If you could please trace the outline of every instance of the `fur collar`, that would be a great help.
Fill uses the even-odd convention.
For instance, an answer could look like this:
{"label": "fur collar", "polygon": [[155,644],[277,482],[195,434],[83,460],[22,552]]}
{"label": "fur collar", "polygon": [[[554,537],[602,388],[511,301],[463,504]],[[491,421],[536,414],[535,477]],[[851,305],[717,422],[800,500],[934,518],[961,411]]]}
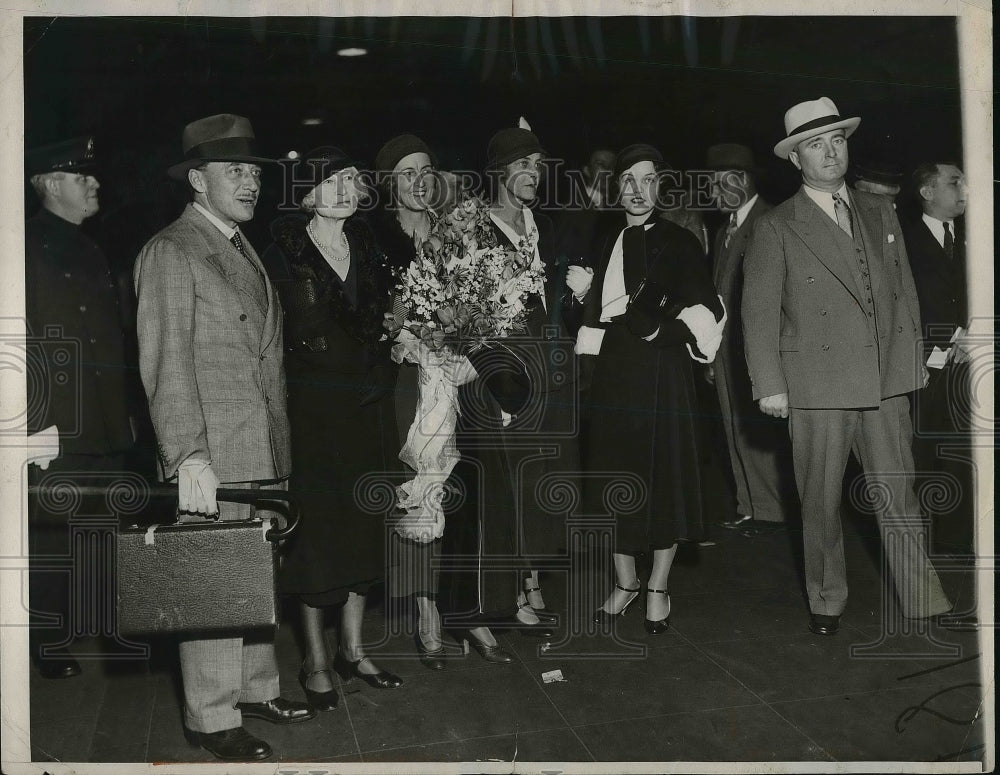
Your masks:
{"label": "fur collar", "polygon": [[306,231],[307,216],[291,215],[276,220],[271,226],[272,237],[284,256],[291,279],[315,281],[319,287],[320,295],[329,305],[330,318],[341,326],[354,338],[376,350],[383,333],[383,316],[390,306],[391,276],[388,271],[385,258],[375,243],[369,227],[360,217],[354,216],[345,223],[344,230],[350,246],[353,266],[357,281],[356,305],[352,307],[344,291],[344,286],[315,246]]}

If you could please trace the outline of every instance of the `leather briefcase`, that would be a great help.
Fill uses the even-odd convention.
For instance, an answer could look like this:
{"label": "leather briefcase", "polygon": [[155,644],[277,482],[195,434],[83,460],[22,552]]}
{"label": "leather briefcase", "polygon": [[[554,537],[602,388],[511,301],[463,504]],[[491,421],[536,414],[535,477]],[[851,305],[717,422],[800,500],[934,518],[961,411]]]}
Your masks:
{"label": "leather briefcase", "polygon": [[[288,525],[280,530],[257,517],[239,521],[213,521],[119,527],[117,538],[117,632],[123,636],[145,636],[177,633],[213,635],[259,629],[273,629],[279,624],[275,580],[277,562],[276,543],[291,534],[298,525],[299,512],[293,497],[285,491],[256,489],[250,490],[219,488],[217,500],[274,505],[287,513]],[[152,494],[176,498],[176,487],[156,487]]]}

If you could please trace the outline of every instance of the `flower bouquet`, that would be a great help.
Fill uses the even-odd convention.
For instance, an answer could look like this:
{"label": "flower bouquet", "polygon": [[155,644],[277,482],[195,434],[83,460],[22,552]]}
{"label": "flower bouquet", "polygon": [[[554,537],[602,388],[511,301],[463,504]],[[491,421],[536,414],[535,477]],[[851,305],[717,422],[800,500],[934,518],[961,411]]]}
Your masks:
{"label": "flower bouquet", "polygon": [[481,348],[493,346],[496,341],[524,329],[530,294],[543,292],[543,268],[535,259],[532,234],[514,251],[498,243],[487,204],[475,197],[464,194],[454,209],[434,221],[428,238],[409,267],[401,271],[396,289],[393,314],[386,319],[386,327],[395,341],[391,355],[398,364],[406,360],[420,367],[417,412],[398,457],[416,472],[414,478],[397,487],[397,505],[405,513],[396,524],[397,533],[413,541],[428,542],[442,536],[444,527],[443,500],[445,482],[460,457],[454,439],[458,413],[457,387],[447,375],[446,367]]}

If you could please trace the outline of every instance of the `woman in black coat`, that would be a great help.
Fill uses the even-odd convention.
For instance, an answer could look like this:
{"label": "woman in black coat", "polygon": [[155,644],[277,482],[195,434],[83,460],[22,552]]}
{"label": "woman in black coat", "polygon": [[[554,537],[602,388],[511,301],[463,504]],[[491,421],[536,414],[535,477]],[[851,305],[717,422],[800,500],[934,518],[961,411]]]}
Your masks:
{"label": "woman in black coat", "polygon": [[583,458],[588,475],[583,497],[585,513],[595,515],[614,509],[615,529],[614,541],[615,589],[596,612],[598,622],[611,623],[637,598],[640,590],[635,555],[652,551],[652,568],[647,587],[645,627],[651,635],[666,632],[669,616],[668,578],[679,540],[698,540],[703,522],[695,421],[698,413],[691,359],[711,360],[720,341],[724,311],[706,269],[699,244],[688,231],[655,215],[662,155],[649,145],[632,145],[618,155],[615,168],[626,216],[608,233],[587,302],[577,348],[593,370],[588,400],[591,420]]}
{"label": "woman in black coat", "polygon": [[512,336],[507,346],[522,360],[528,373],[530,388],[525,402],[502,430],[512,481],[519,540],[530,569],[517,592],[518,619],[524,624],[551,623],[556,618],[544,605],[538,571],[545,565],[545,557],[564,554],[568,548],[565,515],[554,510],[551,496],[558,491],[580,491],[580,459],[578,439],[579,411],[573,341],[566,326],[578,327],[582,313],[582,303],[591,283],[592,271],[579,266],[568,266],[557,257],[552,222],[546,215],[529,209],[537,196],[544,152],[537,137],[526,128],[506,128],[495,133],[488,146],[489,173],[495,177],[491,217],[499,244],[514,252],[525,239],[533,246],[535,261],[544,268],[544,282],[530,299],[525,331]]}
{"label": "woman in black coat", "polygon": [[[388,140],[376,154],[375,165],[382,202],[373,222],[378,243],[392,269],[403,272],[416,259],[418,247],[428,238],[432,225],[432,209],[442,197],[432,151],[421,139],[411,134],[403,134]],[[431,669],[445,669],[440,615],[437,605],[439,573],[434,559],[440,548],[441,539],[421,544],[394,532],[390,540],[390,595],[395,598],[414,598],[417,611],[416,646],[422,664]],[[405,361],[399,368],[394,400],[399,440],[397,450],[405,444],[408,430],[415,419],[418,397],[418,366]]]}
{"label": "woman in black coat", "polygon": [[345,680],[356,676],[381,689],[401,686],[402,680],[378,668],[363,652],[361,628],[367,590],[384,577],[386,519],[365,495],[380,486],[371,477],[399,469],[395,454],[398,442],[392,396],[395,372],[383,334],[383,318],[390,305],[391,275],[367,225],[355,216],[360,192],[355,180],[357,171],[341,150],[326,146],[310,153],[296,168],[295,182],[311,181],[299,205],[309,216],[289,215],[272,223],[273,242],[262,258],[278,290],[286,317],[285,336],[288,406],[292,446],[290,489],[301,500],[304,516],[299,530],[289,543],[280,572],[280,589],[300,599],[306,655],[299,678],[311,703],[320,710],[332,710],[337,704],[323,628],[324,609],[341,604],[339,647],[331,664]]}

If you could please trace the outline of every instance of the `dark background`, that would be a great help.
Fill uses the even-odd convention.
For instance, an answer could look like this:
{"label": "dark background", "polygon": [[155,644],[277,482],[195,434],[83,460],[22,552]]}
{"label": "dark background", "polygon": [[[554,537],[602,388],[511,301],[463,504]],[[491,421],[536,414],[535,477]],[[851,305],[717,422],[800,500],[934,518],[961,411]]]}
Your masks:
{"label": "dark background", "polygon": [[[579,169],[595,147],[617,149],[636,141],[653,142],[677,169],[700,169],[708,145],[722,141],[750,144],[764,169],[760,188],[773,203],[792,195],[800,182],[793,166],[773,156],[773,145],[784,136],[783,113],[795,103],[828,95],[845,115],[863,117],[850,142],[851,160],[880,160],[910,172],[923,159],[962,159],[956,21],[948,18],[864,17],[784,17],[346,18],[26,18],[24,23],[25,143],[28,148],[93,132],[102,182],[100,213],[83,224],[106,252],[121,287],[131,362],[135,362],[130,268],[143,243],[177,216],[189,196],[185,185],[168,180],[165,169],[181,158],[181,132],[188,121],[228,111],[250,117],[264,153],[277,158],[330,143],[368,164],[384,141],[404,131],[420,135],[435,149],[442,170],[482,170],[489,136],[525,116],[551,156]],[[242,227],[260,252],[270,241],[268,229],[283,193],[280,173],[268,168],[254,220]],[[141,450],[150,458],[136,467],[153,469],[152,428],[144,421]],[[347,46],[365,47],[369,55],[347,59],[336,52]],[[136,378],[134,415],[142,417],[145,403]],[[725,498],[726,487],[706,478],[712,497]],[[564,192],[565,180],[554,172],[548,177],[548,198],[557,182]],[[725,449],[717,437],[712,446],[723,461]],[[304,126],[305,118],[322,118],[320,126]],[[29,214],[38,206],[27,192]]]}
{"label": "dark background", "polygon": [[[779,201],[795,191],[798,174],[770,151],[783,134],[783,111],[800,100],[830,96],[843,114],[864,119],[851,141],[851,156],[893,162],[908,171],[924,158],[961,158],[961,117],[955,20],[947,17],[869,17],[767,17],[361,18],[269,17],[253,18],[25,18],[25,141],[29,147],[93,131],[102,168],[102,224],[134,230],[138,245],[175,216],[187,193],[167,180],[164,169],[181,157],[180,134],[187,121],[217,112],[248,115],[265,152],[276,157],[332,143],[369,163],[384,140],[406,130],[424,137],[437,152],[442,169],[482,169],[488,137],[525,116],[551,155],[579,167],[592,148],[646,141],[656,144],[676,168],[698,168],[710,143],[736,140],[750,145],[768,171],[764,191]],[[271,221],[281,182],[270,176],[250,237]],[[363,46],[369,55],[349,59],[336,54],[344,46]],[[321,126],[302,126],[306,117],[322,117]]]}

